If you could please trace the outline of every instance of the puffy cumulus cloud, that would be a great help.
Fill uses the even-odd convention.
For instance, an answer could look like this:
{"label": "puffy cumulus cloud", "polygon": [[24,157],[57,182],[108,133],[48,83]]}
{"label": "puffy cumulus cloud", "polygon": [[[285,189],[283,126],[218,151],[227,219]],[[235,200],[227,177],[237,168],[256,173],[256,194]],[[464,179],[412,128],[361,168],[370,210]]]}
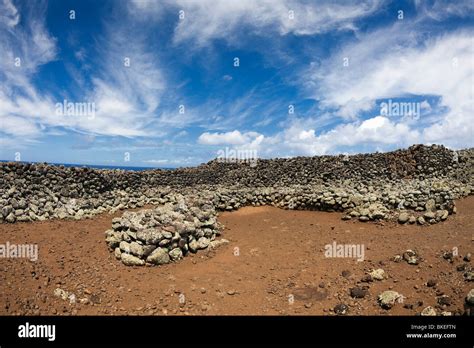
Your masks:
{"label": "puffy cumulus cloud", "polygon": [[250,0],[229,1],[225,0],[169,0],[154,3],[148,0],[133,0],[131,11],[135,14],[140,12],[144,15],[155,14],[155,18],[160,18],[164,6],[174,9],[177,17],[180,10],[184,12],[184,18],[179,21],[175,31],[175,42],[191,41],[199,46],[203,46],[209,44],[211,40],[220,39],[231,41],[237,38],[243,27],[248,27],[252,32],[260,34],[271,30],[282,35],[290,33],[297,35],[308,35],[335,30],[348,29],[355,30],[354,22],[375,12],[381,7],[382,2],[377,0],[353,1],[339,1],[321,0],[317,1],[293,0],[262,0],[258,1]]}
{"label": "puffy cumulus cloud", "polygon": [[330,131],[319,136],[318,142],[329,144],[333,149],[340,146],[356,146],[362,144],[385,145],[393,145],[404,146],[416,143],[419,138],[419,133],[415,130],[411,130],[408,125],[400,122],[394,122],[388,118],[383,116],[378,116],[359,122],[341,125]]}
{"label": "puffy cumulus cloud", "polygon": [[[461,144],[473,146],[472,126],[473,122],[473,109],[472,88],[474,72],[473,58],[474,54],[474,46],[472,42],[473,30],[456,31],[423,41],[408,23],[397,25],[362,36],[358,42],[348,45],[326,61],[317,69],[310,69],[310,79],[305,82],[309,92],[320,101],[321,108],[331,108],[335,115],[347,120],[356,120],[362,112],[371,110],[375,106],[377,100],[389,98],[432,95],[440,98],[440,105],[447,111],[431,125],[422,115],[418,126],[424,128],[420,141],[432,142],[437,141],[453,146]],[[344,61],[349,62],[349,66],[344,66]]]}
{"label": "puffy cumulus cloud", "polygon": [[237,130],[226,132],[220,133],[218,132],[214,133],[206,132],[200,135],[198,139],[198,143],[208,145],[249,145],[255,142],[256,139],[261,139],[262,135],[256,132],[246,132],[242,133]]}
{"label": "puffy cumulus cloud", "polygon": [[307,124],[296,119],[289,123],[285,129],[273,135],[267,136],[254,132],[241,133],[237,130],[225,133],[203,133],[199,139],[200,144],[215,145],[235,145],[236,149],[256,150],[259,157],[288,157],[302,155],[310,156],[344,152],[348,148],[357,149],[362,145],[380,149],[390,149],[396,147],[405,147],[417,143],[421,135],[419,131],[411,129],[407,124],[395,121],[383,116],[378,116],[362,121],[356,121],[339,125],[328,131],[322,131],[318,133],[314,128],[307,128]]}
{"label": "puffy cumulus cloud", "polygon": [[[357,121],[339,125],[328,131],[317,134],[314,129],[307,129],[303,128],[296,122],[286,130],[275,136],[283,141],[281,141],[283,153],[289,155],[300,153],[307,155],[317,155],[341,152],[342,148],[357,148],[363,145],[369,145],[373,147],[389,147],[390,145],[407,146],[417,142],[420,134],[416,131],[410,129],[408,125],[401,123],[397,123],[386,117],[381,116],[377,116],[363,121]],[[277,148],[269,152],[275,154],[281,150]]]}

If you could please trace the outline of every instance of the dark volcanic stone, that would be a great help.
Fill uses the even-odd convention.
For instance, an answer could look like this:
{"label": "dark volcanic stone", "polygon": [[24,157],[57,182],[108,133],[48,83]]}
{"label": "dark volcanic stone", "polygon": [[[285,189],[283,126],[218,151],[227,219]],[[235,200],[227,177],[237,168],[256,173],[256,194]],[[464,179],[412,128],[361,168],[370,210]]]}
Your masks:
{"label": "dark volcanic stone", "polygon": [[364,298],[368,293],[368,289],[366,288],[359,287],[355,287],[350,289],[350,295],[354,298]]}
{"label": "dark volcanic stone", "polygon": [[334,312],[338,315],[344,315],[346,314],[348,310],[348,306],[344,304],[339,304],[334,307]]}
{"label": "dark volcanic stone", "polygon": [[446,295],[442,296],[437,299],[438,304],[443,305],[450,306],[452,303],[452,301],[450,297]]}
{"label": "dark volcanic stone", "polygon": [[348,270],[343,270],[341,274],[344,278],[349,278],[351,274],[352,273]]}

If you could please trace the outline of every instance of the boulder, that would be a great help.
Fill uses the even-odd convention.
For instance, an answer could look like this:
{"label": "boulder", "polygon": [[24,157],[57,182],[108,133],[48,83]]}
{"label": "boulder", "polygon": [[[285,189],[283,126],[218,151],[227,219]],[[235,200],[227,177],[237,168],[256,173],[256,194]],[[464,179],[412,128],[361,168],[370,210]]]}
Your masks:
{"label": "boulder", "polygon": [[170,255],[171,260],[176,261],[182,258],[183,257],[183,253],[180,248],[173,248],[169,253],[169,257]]}
{"label": "boulder", "polygon": [[128,266],[141,266],[145,264],[145,261],[137,257],[130,254],[124,253],[121,254],[121,259],[122,263]]}
{"label": "boulder", "polygon": [[158,247],[147,257],[147,262],[152,263],[150,264],[161,265],[166,264],[170,262],[170,256],[168,253],[167,249],[162,248]]}

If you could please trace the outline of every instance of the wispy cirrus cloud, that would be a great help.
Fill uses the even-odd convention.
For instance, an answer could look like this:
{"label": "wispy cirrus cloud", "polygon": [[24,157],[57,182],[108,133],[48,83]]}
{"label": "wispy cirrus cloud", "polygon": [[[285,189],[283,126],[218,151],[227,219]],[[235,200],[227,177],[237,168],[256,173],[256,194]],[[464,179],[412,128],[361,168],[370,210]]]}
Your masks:
{"label": "wispy cirrus cloud", "polygon": [[458,17],[465,18],[471,16],[474,9],[474,3],[469,0],[460,0],[456,1],[442,0],[427,1],[419,0],[415,0],[414,2],[420,18],[422,19],[427,17],[439,21],[451,17]]}
{"label": "wispy cirrus cloud", "polygon": [[10,27],[15,27],[18,23],[20,19],[20,16],[17,9],[10,0],[2,0],[1,4],[0,2],[0,7],[2,10],[0,14],[0,21],[1,25],[4,25]]}
{"label": "wispy cirrus cloud", "polygon": [[99,58],[94,63],[100,68],[94,70],[91,79],[91,89],[85,93],[85,98],[94,102],[97,110],[94,122],[84,122],[79,126],[86,131],[101,135],[133,137],[140,136],[151,136],[157,134],[158,129],[150,126],[155,116],[155,112],[159,106],[166,84],[160,64],[159,57],[150,45],[148,38],[150,28],[135,25],[136,19],[130,11],[127,4],[119,4],[109,16],[105,17],[102,23],[103,27],[103,33],[97,40],[96,50]]}
{"label": "wispy cirrus cloud", "polygon": [[218,0],[184,0],[155,2],[151,0],[133,0],[130,4],[130,11],[137,16],[151,16],[157,20],[161,19],[166,10],[172,10],[176,17],[180,16],[174,34],[175,43],[189,43],[198,47],[206,46],[216,39],[222,39],[232,43],[238,41],[240,34],[244,31],[266,36],[273,32],[282,35],[292,34],[297,35],[310,35],[327,32],[333,30],[356,30],[355,22],[360,19],[373,14],[383,7],[383,2],[376,0],[352,1],[333,1],[327,0],[309,1],[287,0],[263,0],[259,1],[247,0],[234,1]]}
{"label": "wispy cirrus cloud", "polygon": [[51,107],[50,95],[37,90],[32,81],[34,75],[40,67],[56,58],[57,50],[55,39],[50,36],[45,26],[44,19],[47,4],[43,1],[36,2],[33,7],[25,9],[23,13],[9,0],[1,0],[0,5],[0,50],[2,54],[0,61],[0,117],[0,136],[3,144],[16,144],[17,146],[26,141],[23,137],[28,136],[32,140],[40,135],[41,129],[41,122],[38,113],[42,111],[49,111]]}
{"label": "wispy cirrus cloud", "polygon": [[[157,56],[149,50],[146,39],[147,31],[138,29],[132,30],[125,10],[116,21],[111,20],[104,23],[105,28],[102,37],[98,37],[96,51],[99,58],[95,63],[101,68],[88,72],[91,84],[87,87],[81,72],[69,66],[69,71],[83,89],[73,97],[66,89],[59,98],[50,91],[39,88],[32,82],[40,67],[56,59],[57,51],[56,39],[49,33],[45,25],[46,2],[42,1],[19,8],[9,0],[2,0],[0,6],[2,15],[0,29],[0,45],[7,58],[0,61],[0,75],[3,81],[0,87],[0,112],[3,137],[15,138],[19,142],[23,142],[26,135],[31,138],[40,137],[48,127],[62,127],[73,131],[112,136],[148,136],[156,134],[154,129],[148,126],[152,121],[165,86]],[[93,117],[57,115],[56,104],[63,103],[63,97],[70,102],[93,104],[95,109]],[[84,57],[84,49],[79,47],[78,51]],[[16,143],[10,140],[9,144]]]}

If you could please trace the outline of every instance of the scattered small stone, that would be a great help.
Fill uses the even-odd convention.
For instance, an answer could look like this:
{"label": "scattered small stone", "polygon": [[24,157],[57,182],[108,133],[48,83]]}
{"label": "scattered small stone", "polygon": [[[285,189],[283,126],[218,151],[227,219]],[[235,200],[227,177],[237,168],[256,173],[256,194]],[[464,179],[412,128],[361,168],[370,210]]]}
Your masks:
{"label": "scattered small stone", "polygon": [[443,257],[444,259],[449,261],[453,261],[454,256],[453,252],[449,251],[450,252],[445,252],[443,253]]}
{"label": "scattered small stone", "polygon": [[69,293],[66,291],[60,288],[56,288],[54,291],[54,296],[55,296],[63,300],[67,300],[69,296]]}
{"label": "scattered small stone", "polygon": [[372,278],[379,281],[384,279],[385,277],[385,271],[382,269],[376,269],[369,273]]}
{"label": "scattered small stone", "polygon": [[418,265],[420,261],[420,259],[418,255],[415,251],[411,250],[404,251],[403,258],[408,264],[413,265]]}
{"label": "scattered small stone", "polygon": [[101,300],[99,296],[95,294],[94,294],[90,296],[90,300],[93,304],[97,304],[101,303]]}
{"label": "scattered small stone", "polygon": [[334,308],[334,313],[338,315],[345,315],[349,309],[347,305],[343,304],[337,304]]}
{"label": "scattered small stone", "polygon": [[363,287],[355,287],[350,289],[350,293],[351,297],[356,298],[364,298],[368,293],[368,289]]}
{"label": "scattered small stone", "polygon": [[392,259],[392,261],[398,263],[402,261],[403,260],[402,256],[398,255],[395,255]]}
{"label": "scattered small stone", "polygon": [[390,290],[382,292],[378,297],[378,300],[382,308],[387,309],[389,309],[393,307],[397,301],[399,301],[403,298],[402,295],[395,291]]}
{"label": "scattered small stone", "polygon": [[464,272],[464,277],[466,281],[474,281],[474,271],[470,270],[465,273]]}
{"label": "scattered small stone", "polygon": [[436,316],[437,314],[434,308],[430,306],[424,308],[421,313],[421,316]]}
{"label": "scattered small stone", "polygon": [[349,278],[351,276],[351,272],[348,270],[343,270],[341,274],[344,278]]}
{"label": "scattered small stone", "polygon": [[69,293],[68,299],[71,304],[75,304],[76,302],[76,295],[72,293],[70,295]]}
{"label": "scattered small stone", "polygon": [[451,298],[447,295],[443,295],[437,299],[438,304],[441,305],[449,306],[453,303],[452,302]]}
{"label": "scattered small stone", "polygon": [[474,305],[474,288],[472,289],[468,292],[468,293],[466,297],[466,302],[470,305]]}

